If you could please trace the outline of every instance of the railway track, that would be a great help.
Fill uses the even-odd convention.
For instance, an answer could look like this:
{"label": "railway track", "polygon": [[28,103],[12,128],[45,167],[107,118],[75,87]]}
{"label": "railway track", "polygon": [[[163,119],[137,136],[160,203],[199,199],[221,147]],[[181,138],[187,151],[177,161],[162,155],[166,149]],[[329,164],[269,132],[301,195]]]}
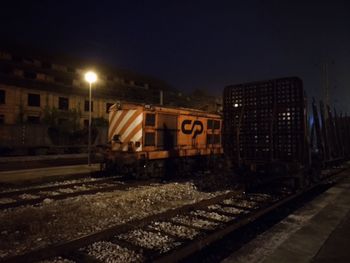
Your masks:
{"label": "railway track", "polygon": [[73,262],[177,262],[200,250],[230,233],[255,221],[274,210],[282,207],[292,201],[311,191],[323,184],[322,183],[292,194],[269,195],[265,194],[245,194],[231,191],[216,197],[170,210],[141,219],[134,220],[125,224],[116,226],[67,242],[31,251],[24,254],[2,259],[0,262],[34,262],[42,260],[53,260],[58,258],[62,260],[69,260]]}
{"label": "railway track", "polygon": [[93,178],[90,180],[83,180],[71,183],[59,183],[55,185],[43,186],[34,186],[30,188],[18,189],[11,191],[6,191],[0,192],[0,209],[13,208],[26,205],[33,205],[38,204],[46,200],[59,200],[82,195],[94,194],[98,192],[107,192],[117,190],[125,190],[131,187],[146,184],[147,182],[127,182],[118,181],[118,178]]}

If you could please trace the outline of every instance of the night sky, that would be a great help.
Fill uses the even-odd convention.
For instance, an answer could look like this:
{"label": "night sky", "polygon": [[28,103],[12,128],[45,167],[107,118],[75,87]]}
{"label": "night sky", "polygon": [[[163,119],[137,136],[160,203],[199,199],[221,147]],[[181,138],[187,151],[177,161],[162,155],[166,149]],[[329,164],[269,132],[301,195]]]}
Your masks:
{"label": "night sky", "polygon": [[67,1],[46,1],[5,1],[13,3],[6,5],[2,3],[0,21],[0,37],[7,42],[44,49],[54,53],[58,52],[84,58],[92,58],[101,62],[147,74],[163,79],[179,90],[191,91],[197,88],[204,89],[219,95],[225,85],[286,76],[299,76],[303,79],[308,96],[321,97],[321,64],[328,61],[332,102],[341,110],[350,111],[350,1],[286,1],[279,0],[213,1]]}

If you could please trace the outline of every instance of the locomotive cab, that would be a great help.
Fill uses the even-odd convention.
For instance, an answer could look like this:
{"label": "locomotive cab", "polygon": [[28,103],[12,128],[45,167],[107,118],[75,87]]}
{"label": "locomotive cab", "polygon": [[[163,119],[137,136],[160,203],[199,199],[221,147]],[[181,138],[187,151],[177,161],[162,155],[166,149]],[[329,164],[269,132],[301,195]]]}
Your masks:
{"label": "locomotive cab", "polygon": [[105,157],[106,169],[115,173],[119,173],[137,176],[138,177],[159,177],[173,173],[185,173],[195,160],[207,159],[212,156],[219,155],[223,153],[221,145],[221,116],[217,114],[212,114],[202,111],[191,109],[166,107],[127,103],[123,104],[117,103],[110,108],[109,115],[109,132],[108,137],[111,145],[109,153]]}

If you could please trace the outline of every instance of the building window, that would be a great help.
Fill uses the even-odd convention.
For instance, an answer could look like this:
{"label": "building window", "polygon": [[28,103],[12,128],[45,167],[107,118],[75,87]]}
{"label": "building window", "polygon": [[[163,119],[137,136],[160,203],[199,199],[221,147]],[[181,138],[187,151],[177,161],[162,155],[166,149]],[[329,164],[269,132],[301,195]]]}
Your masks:
{"label": "building window", "polygon": [[146,115],[145,126],[153,126],[151,127],[155,126],[155,114],[149,114],[147,113]]}
{"label": "building window", "polygon": [[40,117],[38,116],[28,116],[27,118],[27,122],[31,124],[39,124],[40,122]]}
{"label": "building window", "polygon": [[2,114],[0,114],[0,124],[4,124],[5,122],[5,116]]}
{"label": "building window", "polygon": [[88,128],[89,126],[89,120],[88,119],[84,119],[83,124],[85,128]]}
{"label": "building window", "polygon": [[71,67],[67,67],[67,72],[74,73],[75,73],[75,69]]}
{"label": "building window", "polygon": [[58,121],[58,125],[66,125],[68,123],[68,119],[64,118],[59,118]]}
{"label": "building window", "polygon": [[42,67],[46,69],[48,69],[52,68],[52,64],[50,62],[44,61],[46,62],[42,62]]}
{"label": "building window", "polygon": [[23,77],[23,71],[19,69],[14,69],[13,71],[13,75],[19,77]]}
{"label": "building window", "polygon": [[139,81],[135,81],[134,84],[137,86],[143,87],[144,85],[144,83]]}
{"label": "building window", "polygon": [[65,66],[56,64],[52,64],[52,68],[59,71],[67,71],[67,68]]}
{"label": "building window", "polygon": [[59,97],[59,103],[58,108],[61,110],[68,110],[69,106],[69,102],[68,98],[64,97]]}
{"label": "building window", "polygon": [[6,74],[6,75],[13,74],[14,71],[12,67],[7,65],[3,66],[5,65],[1,65],[0,70],[0,72]]}
{"label": "building window", "polygon": [[6,52],[1,52],[0,50],[0,58],[2,59],[11,60],[12,58],[11,54],[10,54]]}
{"label": "building window", "polygon": [[114,103],[106,103],[106,113],[109,113],[109,110],[110,108],[113,104]]}
{"label": "building window", "polygon": [[30,58],[24,58],[23,61],[24,63],[29,64],[34,64],[34,60]]}
{"label": "building window", "polygon": [[24,77],[30,79],[36,79],[37,74],[33,72],[24,71],[23,74]]}
{"label": "building window", "polygon": [[58,84],[69,85],[67,86],[72,85],[73,81],[73,79],[72,78],[59,76],[60,77],[55,77],[55,82],[60,83]]}
{"label": "building window", "polygon": [[[89,100],[85,100],[84,107],[84,111],[88,112],[89,110]],[[91,101],[91,112],[93,112],[93,101]]]}
{"label": "building window", "polygon": [[28,106],[39,107],[40,107],[40,94],[33,94],[29,93],[28,96]]}
{"label": "building window", "polygon": [[23,58],[19,56],[12,56],[12,60],[15,62],[21,63],[23,60]]}
{"label": "building window", "polygon": [[42,73],[38,73],[37,75],[37,79],[43,81],[47,80],[46,79],[46,74]]}
{"label": "building window", "polygon": [[0,90],[0,104],[5,104],[5,94],[6,96],[5,90]]}

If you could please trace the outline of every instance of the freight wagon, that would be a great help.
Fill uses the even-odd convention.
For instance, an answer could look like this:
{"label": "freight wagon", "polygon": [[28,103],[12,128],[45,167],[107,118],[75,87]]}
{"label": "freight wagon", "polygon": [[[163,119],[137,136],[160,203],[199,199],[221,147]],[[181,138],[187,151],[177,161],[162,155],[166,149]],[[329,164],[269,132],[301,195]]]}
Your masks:
{"label": "freight wagon", "polygon": [[220,115],[192,109],[123,103],[117,103],[112,106],[109,111],[109,132],[108,136],[110,144],[110,148],[105,155],[104,170],[117,172],[120,174],[133,175],[139,177],[161,177],[165,175],[169,176],[175,173],[182,175],[199,167],[203,168],[212,161],[223,153],[221,145],[221,131],[222,121]]}
{"label": "freight wagon", "polygon": [[235,169],[242,177],[256,182],[277,175],[286,178],[308,168],[310,164],[310,159],[307,122],[306,98],[301,79],[296,77],[276,79],[227,86],[224,91],[224,139],[223,143],[225,154],[232,162]]}

